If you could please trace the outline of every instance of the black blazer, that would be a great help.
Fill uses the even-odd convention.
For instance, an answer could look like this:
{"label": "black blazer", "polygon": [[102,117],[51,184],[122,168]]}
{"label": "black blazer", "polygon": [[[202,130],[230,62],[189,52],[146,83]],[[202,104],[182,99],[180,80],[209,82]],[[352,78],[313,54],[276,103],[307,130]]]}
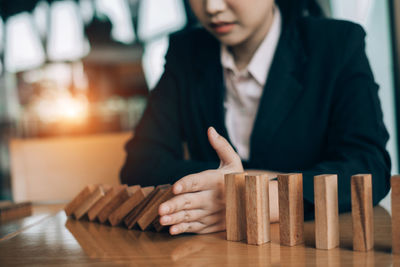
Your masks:
{"label": "black blazer", "polygon": [[[340,211],[350,210],[351,203],[350,176],[359,173],[373,173],[373,200],[375,205],[389,192],[390,158],[385,148],[388,138],[388,134],[383,123],[377,85],[374,80],[365,52],[365,33],[361,27],[353,23],[326,19],[302,18],[292,27],[284,26],[264,90],[250,141],[250,157],[248,162],[243,162],[244,168],[261,169],[285,172],[303,172],[305,208],[306,214],[313,209],[313,176],[320,174],[338,174],[339,206]],[[188,174],[219,167],[219,159],[207,140],[207,127],[212,126],[229,140],[224,121],[223,99],[225,90],[222,67],[220,61],[220,43],[202,28],[188,32],[175,34],[170,39],[170,45],[166,58],[165,71],[156,87],[151,93],[144,115],[135,131],[135,137],[126,144],[127,158],[121,172],[121,182],[129,184],[154,185],[174,182]],[[187,160],[183,159],[182,143],[187,143],[191,158]]]}

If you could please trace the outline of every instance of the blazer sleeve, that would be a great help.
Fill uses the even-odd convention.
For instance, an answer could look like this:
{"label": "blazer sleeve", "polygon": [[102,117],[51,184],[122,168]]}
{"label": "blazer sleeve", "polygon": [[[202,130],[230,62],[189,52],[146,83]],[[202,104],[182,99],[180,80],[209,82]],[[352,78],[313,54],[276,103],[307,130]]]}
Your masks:
{"label": "blazer sleeve", "polygon": [[144,186],[171,183],[189,174],[218,167],[219,162],[202,162],[183,159],[183,143],[181,113],[180,96],[181,85],[182,75],[179,70],[181,67],[179,63],[180,58],[178,44],[174,37],[171,37],[170,44],[166,57],[166,61],[165,70],[155,89],[151,91],[146,109],[139,123],[134,132],[134,137],[126,144],[125,149],[127,154],[125,162],[120,173],[120,179],[123,184],[138,184]]}
{"label": "blazer sleeve", "polygon": [[327,135],[327,145],[323,156],[323,160],[311,168],[303,171],[304,179],[304,199],[310,203],[314,203],[313,176],[318,174],[329,173],[338,174],[339,210],[342,212],[351,210],[351,176],[360,173],[372,173],[373,202],[375,206],[387,194],[390,188],[390,174],[391,164],[389,155],[385,148],[389,136],[383,122],[383,116],[378,95],[378,86],[374,81],[373,75],[365,51],[365,33],[360,26],[352,27],[347,36],[349,37],[343,56],[343,62],[334,91],[328,130]]}

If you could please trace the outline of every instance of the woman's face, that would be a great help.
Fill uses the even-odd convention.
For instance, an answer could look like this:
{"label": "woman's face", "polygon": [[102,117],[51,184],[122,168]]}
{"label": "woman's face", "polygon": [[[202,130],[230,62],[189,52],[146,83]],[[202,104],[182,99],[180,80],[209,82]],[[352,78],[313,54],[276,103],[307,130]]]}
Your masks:
{"label": "woman's face", "polygon": [[242,44],[252,39],[259,39],[255,35],[261,34],[265,35],[266,27],[269,27],[268,22],[272,19],[273,13],[274,0],[189,0],[194,13],[202,25],[218,39],[224,44],[230,46],[234,46]]}

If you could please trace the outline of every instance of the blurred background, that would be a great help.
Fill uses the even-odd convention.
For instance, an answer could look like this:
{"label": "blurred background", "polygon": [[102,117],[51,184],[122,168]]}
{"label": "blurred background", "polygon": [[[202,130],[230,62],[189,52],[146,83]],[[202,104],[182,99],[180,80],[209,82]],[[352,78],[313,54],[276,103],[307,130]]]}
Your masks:
{"label": "blurred background", "polygon": [[[146,105],[146,95],[155,85],[163,71],[164,56],[168,46],[168,34],[197,24],[185,0],[0,0],[0,192],[0,199],[12,199],[11,186],[10,140],[15,138],[41,140],[65,137],[84,136],[131,131],[139,120]],[[399,96],[400,2],[395,0],[318,0],[328,17],[350,20],[361,24],[367,32],[367,52],[377,81],[381,88],[380,92],[385,122],[391,136],[388,148],[392,158],[392,173],[398,173],[398,143],[397,129],[400,124],[398,110]],[[386,198],[383,202],[387,207],[390,202]]]}

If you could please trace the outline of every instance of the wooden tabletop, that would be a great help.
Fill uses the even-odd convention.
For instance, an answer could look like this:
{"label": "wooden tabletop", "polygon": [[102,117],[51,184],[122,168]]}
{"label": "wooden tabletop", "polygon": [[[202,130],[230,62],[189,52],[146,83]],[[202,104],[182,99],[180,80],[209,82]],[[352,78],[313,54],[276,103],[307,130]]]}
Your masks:
{"label": "wooden tabletop", "polygon": [[[147,266],[243,266],[293,265],[298,266],[308,266],[321,265],[325,267],[343,265],[376,266],[388,266],[400,264],[400,256],[391,254],[391,225],[390,214],[381,207],[374,207],[375,227],[375,249],[366,253],[352,251],[352,227],[351,214],[341,214],[340,219],[340,248],[333,249],[328,251],[315,249],[314,234],[314,222],[305,222],[305,244],[300,246],[292,247],[279,246],[279,224],[271,224],[271,234],[272,242],[260,246],[248,245],[243,242],[230,242],[225,240],[226,232],[204,235],[189,235],[171,236],[167,233],[142,232],[135,230],[130,230],[120,227],[111,227],[91,222],[68,219],[63,212],[52,213],[28,227],[23,227],[11,234],[9,233],[0,240],[0,266],[27,265],[92,265],[109,266],[114,265]],[[0,234],[2,228],[0,224]]]}

